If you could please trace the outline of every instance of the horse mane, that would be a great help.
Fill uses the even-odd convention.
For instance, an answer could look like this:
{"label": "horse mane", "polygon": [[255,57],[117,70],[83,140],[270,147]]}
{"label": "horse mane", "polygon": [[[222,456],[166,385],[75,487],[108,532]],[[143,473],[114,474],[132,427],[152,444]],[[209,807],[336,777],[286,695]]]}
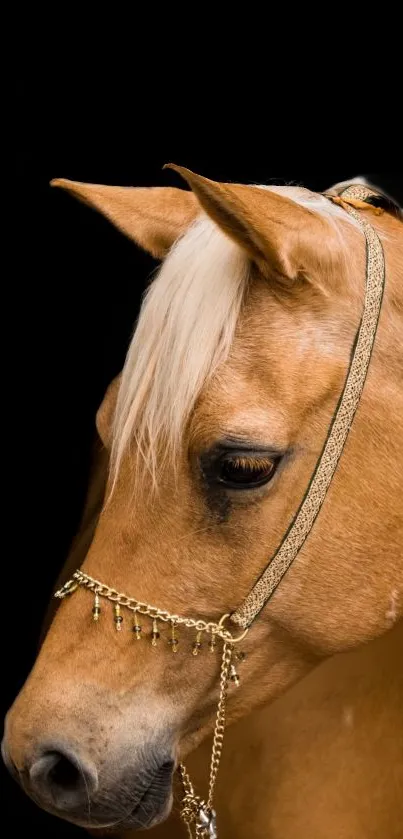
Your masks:
{"label": "horse mane", "polygon": [[[146,293],[124,366],[114,419],[111,465],[112,474],[116,478],[126,448],[133,439],[142,456],[141,460],[155,481],[159,467],[167,460],[174,463],[179,450],[184,430],[201,390],[228,356],[232,344],[250,273],[250,265],[246,254],[219,229],[206,215],[202,214],[172,248]],[[328,217],[338,227],[339,219],[355,224],[354,220],[340,208],[322,196],[297,187],[261,187],[284,193],[290,198]]]}

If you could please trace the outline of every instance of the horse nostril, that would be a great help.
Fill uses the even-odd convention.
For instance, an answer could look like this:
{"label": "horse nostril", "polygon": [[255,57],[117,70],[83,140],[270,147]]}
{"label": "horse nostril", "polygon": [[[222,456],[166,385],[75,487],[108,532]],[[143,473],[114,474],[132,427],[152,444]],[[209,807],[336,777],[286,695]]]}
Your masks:
{"label": "horse nostril", "polygon": [[67,751],[46,750],[42,755],[30,768],[30,779],[37,797],[61,810],[69,810],[89,802],[91,795],[97,787],[97,774],[94,767],[88,766],[74,754]]}
{"label": "horse nostril", "polygon": [[65,757],[61,755],[59,756],[55,755],[54,758],[55,762],[48,771],[48,780],[51,786],[66,789],[75,789],[79,785],[81,780],[78,768]]}

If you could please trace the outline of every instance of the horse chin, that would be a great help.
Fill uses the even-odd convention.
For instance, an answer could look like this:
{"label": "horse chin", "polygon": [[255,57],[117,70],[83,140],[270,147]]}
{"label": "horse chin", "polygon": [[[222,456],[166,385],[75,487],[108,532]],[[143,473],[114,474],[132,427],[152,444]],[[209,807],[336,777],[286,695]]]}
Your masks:
{"label": "horse chin", "polygon": [[[103,833],[116,835],[116,831],[137,830],[147,830],[158,825],[167,819],[170,815],[173,803],[173,796],[172,791],[169,791],[164,799],[155,796],[154,790],[148,790],[133,811],[113,820],[102,820],[102,816],[98,817],[92,812],[92,819],[87,819],[77,818],[72,815],[64,818],[79,827],[83,828],[92,835],[97,836]],[[60,816],[55,810],[52,814]],[[50,808],[48,812],[53,812]]]}
{"label": "horse chin", "polygon": [[171,790],[164,800],[155,798],[153,791],[147,791],[139,804],[134,809],[131,813],[118,820],[103,823],[99,820],[95,822],[73,821],[78,826],[84,828],[93,835],[98,836],[100,831],[116,835],[116,831],[137,830],[147,830],[152,828],[165,821],[169,816],[171,812],[173,803],[173,795]]}

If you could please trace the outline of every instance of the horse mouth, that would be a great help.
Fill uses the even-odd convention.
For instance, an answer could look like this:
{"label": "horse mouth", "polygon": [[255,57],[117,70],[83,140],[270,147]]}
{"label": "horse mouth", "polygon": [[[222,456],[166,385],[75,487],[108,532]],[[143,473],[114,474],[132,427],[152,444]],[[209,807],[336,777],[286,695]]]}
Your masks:
{"label": "horse mouth", "polygon": [[161,782],[161,777],[159,773],[158,776],[145,791],[126,820],[119,823],[119,828],[132,829],[146,829],[158,824],[166,819],[171,811],[173,799],[172,786],[172,770],[170,778]]}
{"label": "horse mouth", "polygon": [[151,828],[159,824],[167,819],[171,811],[173,800],[173,796],[171,787],[163,797],[159,790],[157,794],[151,786],[142,796],[132,811],[118,818],[113,820],[98,818],[92,815],[90,820],[86,820],[74,819],[75,824],[93,832],[101,829],[104,833],[116,835],[116,831],[137,830],[142,830]]}
{"label": "horse mouth", "polygon": [[[167,819],[171,811],[173,800],[172,784],[173,766],[171,762],[163,766],[156,772],[149,785],[140,793],[136,797],[136,802],[132,810],[127,804],[119,806],[118,799],[115,806],[102,807],[102,793],[99,801],[95,802],[88,812],[88,818],[78,817],[72,814],[68,818],[77,825],[91,831],[101,830],[107,833],[116,834],[116,831],[148,829]],[[104,793],[110,802],[111,793]]]}

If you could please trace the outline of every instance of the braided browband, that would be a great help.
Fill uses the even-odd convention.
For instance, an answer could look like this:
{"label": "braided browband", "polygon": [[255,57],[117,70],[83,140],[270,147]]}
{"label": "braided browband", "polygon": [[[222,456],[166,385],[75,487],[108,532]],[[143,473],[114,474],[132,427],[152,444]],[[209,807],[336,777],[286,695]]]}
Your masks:
{"label": "braided browband", "polygon": [[348,188],[338,197],[332,198],[354,217],[364,234],[366,241],[367,256],[365,301],[361,320],[354,343],[354,349],[343,389],[325,443],[306,493],[294,518],[277,551],[241,606],[231,616],[232,622],[244,628],[249,627],[272,595],[295,559],[309,534],[320,511],[341,456],[361,397],[367,374],[377,330],[385,283],[385,267],[383,249],[378,235],[372,226],[359,215],[353,205],[362,207],[363,201],[376,193],[366,187],[357,185]]}

